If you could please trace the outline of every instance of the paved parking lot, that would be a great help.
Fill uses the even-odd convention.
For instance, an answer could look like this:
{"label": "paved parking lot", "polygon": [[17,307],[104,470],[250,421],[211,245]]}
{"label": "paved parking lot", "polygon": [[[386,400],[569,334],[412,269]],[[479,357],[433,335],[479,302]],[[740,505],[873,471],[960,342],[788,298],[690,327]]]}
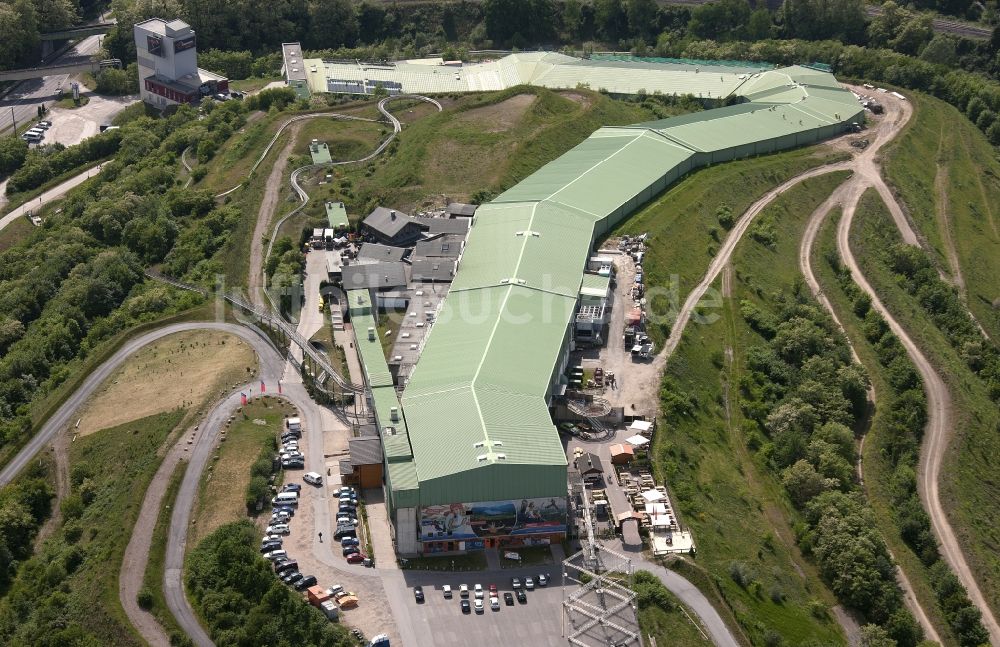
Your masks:
{"label": "paved parking lot", "polygon": [[[567,643],[561,635],[561,605],[563,597],[562,587],[555,582],[546,587],[527,592],[527,603],[508,606],[503,602],[503,593],[513,591],[510,578],[517,573],[522,579],[529,574],[535,575],[538,571],[508,570],[501,572],[485,571],[459,575],[449,573],[435,574],[411,571],[405,572],[404,579],[408,587],[410,620],[414,625],[418,636],[427,636],[427,640],[420,644],[438,647],[465,647],[471,644],[537,647],[548,646],[562,646]],[[491,610],[486,592],[484,614],[462,614],[458,586],[464,582],[470,586],[470,605],[473,599],[471,589],[477,581],[487,590],[490,583],[496,583],[500,594],[500,610]],[[413,597],[412,587],[422,582],[425,598],[424,604],[417,604]],[[450,584],[453,589],[453,599],[444,599],[442,590],[443,584]],[[546,565],[543,569],[551,569],[553,565]]]}

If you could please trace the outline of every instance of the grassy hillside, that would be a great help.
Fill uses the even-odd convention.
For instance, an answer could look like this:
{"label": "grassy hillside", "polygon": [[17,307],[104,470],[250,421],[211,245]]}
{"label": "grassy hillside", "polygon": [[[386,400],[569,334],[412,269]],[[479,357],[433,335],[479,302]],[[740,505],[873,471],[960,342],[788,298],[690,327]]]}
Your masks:
{"label": "grassy hillside", "polygon": [[904,203],[919,231],[934,251],[935,261],[949,274],[953,274],[953,264],[957,262],[965,282],[965,297],[969,308],[994,339],[1000,339],[1000,164],[992,147],[978,128],[956,109],[943,101],[917,93],[911,93],[915,112],[905,132],[886,154],[885,172]]}
{"label": "grassy hillside", "polygon": [[[649,285],[677,289],[670,301],[653,299],[652,308],[657,313],[676,313],[689,292],[700,280],[732,223],[751,205],[770,189],[808,169],[842,159],[843,154],[821,145],[788,151],[758,158],[735,161],[698,170],[678,183],[624,222],[612,235],[649,233],[652,239],[644,265]],[[667,328],[654,328],[651,333],[659,345],[669,333]]]}
{"label": "grassy hillside", "polygon": [[[176,410],[135,421],[78,439],[70,447],[71,494],[62,502],[63,524],[20,569],[16,579],[7,594],[0,602],[0,643],[9,645],[62,644],[96,644],[137,645],[141,644],[120,606],[118,598],[118,574],[123,554],[142,503],[142,495],[161,461],[158,451],[168,435],[182,419],[184,410]],[[49,638],[49,643],[41,643],[42,636]]]}
{"label": "grassy hillside", "polygon": [[[666,422],[653,441],[657,470],[671,489],[683,521],[692,528],[699,549],[697,561],[714,577],[726,602],[754,643],[782,639],[791,645],[812,641],[839,645],[845,640],[828,610],[836,602],[810,561],[804,558],[796,544],[796,529],[801,522],[778,481],[749,449],[748,426],[741,413],[739,385],[744,374],[743,359],[749,346],[759,344],[759,337],[748,328],[740,315],[740,299],[758,300],[796,283],[798,240],[807,217],[846,176],[842,172],[809,180],[783,195],[759,216],[764,225],[783,231],[773,248],[751,239],[744,240],[735,255],[736,292],[724,302],[717,321],[709,325],[693,325],[687,329],[678,349],[668,364],[661,399],[671,399],[684,413],[666,413]],[[669,272],[663,247],[677,247],[664,236],[655,241],[646,265],[650,272]],[[754,585],[743,587],[732,578],[734,568],[754,573]],[[699,187],[699,196],[722,198],[724,188],[707,183]],[[703,206],[714,215],[712,205]]]}
{"label": "grassy hillside", "polygon": [[857,315],[852,298],[846,294],[829,259],[838,258],[836,244],[836,227],[841,214],[839,208],[829,214],[817,238],[812,255],[812,266],[823,293],[831,303],[868,374],[875,396],[874,412],[866,421],[862,456],[865,490],[876,516],[880,531],[909,580],[918,600],[942,638],[944,645],[955,645],[956,640],[945,620],[930,583],[927,570],[920,557],[903,540],[899,526],[895,519],[894,500],[896,494],[893,482],[894,467],[887,453],[894,441],[887,426],[890,403],[898,395],[879,359],[877,350],[865,335],[863,318]]}
{"label": "grassy hillside", "polygon": [[520,87],[500,92],[462,96],[453,101],[446,101],[444,113],[428,113],[426,108],[397,103],[391,106],[401,119],[410,122],[384,156],[362,167],[352,166],[335,170],[335,184],[317,195],[343,199],[351,216],[364,216],[377,204],[390,204],[407,211],[430,205],[488,197],[513,184],[577,144],[601,126],[633,123],[650,118],[651,113],[639,105],[615,100],[599,94],[585,91],[565,95],[540,88]]}
{"label": "grassy hillside", "polygon": [[875,195],[867,194],[860,205],[851,234],[852,248],[866,276],[885,304],[935,366],[949,387],[954,421],[953,436],[941,470],[942,478],[940,484],[942,501],[985,596],[993,604],[994,612],[1000,612],[1000,538],[1000,485],[996,478],[996,457],[1000,455],[1000,413],[989,397],[986,384],[970,371],[964,359],[952,347],[948,337],[937,328],[916,298],[908,293],[887,264],[887,250],[901,241],[884,205]]}

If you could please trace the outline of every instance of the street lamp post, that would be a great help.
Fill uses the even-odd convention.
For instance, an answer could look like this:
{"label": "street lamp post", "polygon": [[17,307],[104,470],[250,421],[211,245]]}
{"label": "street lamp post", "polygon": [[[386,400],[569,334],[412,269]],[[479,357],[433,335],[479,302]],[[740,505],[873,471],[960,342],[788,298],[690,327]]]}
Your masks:
{"label": "street lamp post", "polygon": [[13,127],[13,136],[17,136],[16,130],[17,130],[14,108],[15,107],[11,106],[11,116]]}

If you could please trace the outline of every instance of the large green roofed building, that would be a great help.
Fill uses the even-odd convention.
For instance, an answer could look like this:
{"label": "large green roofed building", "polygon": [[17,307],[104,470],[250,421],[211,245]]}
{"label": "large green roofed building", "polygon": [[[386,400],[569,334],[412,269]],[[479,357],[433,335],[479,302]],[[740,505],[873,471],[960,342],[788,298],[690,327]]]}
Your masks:
{"label": "large green roofed building", "polygon": [[[741,95],[745,103],[627,127],[605,127],[476,211],[455,278],[400,400],[390,382],[379,342],[366,339],[365,328],[375,326],[369,306],[359,305],[354,324],[386,453],[388,501],[398,550],[402,555],[556,541],[565,536],[568,463],[549,412],[568,361],[574,321],[583,297],[607,287],[583,275],[594,241],[689,171],[700,166],[810,144],[843,132],[864,117],[858,99],[829,73],[802,67],[767,70],[739,67],[619,61],[583,61],[557,54],[513,54],[476,71],[421,65],[384,65],[361,79],[391,81],[407,92],[454,91],[456,76],[466,76],[465,90],[480,89],[467,76],[495,73],[502,88],[526,82],[553,87],[574,87],[580,82],[622,93],[643,89],[717,97]],[[353,64],[305,61],[313,66],[345,76]]]}

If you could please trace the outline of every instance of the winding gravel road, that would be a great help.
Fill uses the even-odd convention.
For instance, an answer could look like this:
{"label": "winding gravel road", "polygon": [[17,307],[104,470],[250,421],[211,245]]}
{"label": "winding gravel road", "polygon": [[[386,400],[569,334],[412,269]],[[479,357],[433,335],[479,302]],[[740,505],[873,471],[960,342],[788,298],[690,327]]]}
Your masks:
{"label": "winding gravel road", "polygon": [[930,517],[933,530],[943,556],[964,586],[970,599],[982,613],[982,621],[988,632],[992,645],[1000,645],[1000,628],[970,568],[940,500],[939,487],[940,469],[954,423],[950,394],[943,380],[907,333],[884,305],[858,266],[850,247],[849,235],[860,194],[844,206],[844,212],[837,231],[837,244],[840,255],[860,288],[870,296],[872,307],[883,316],[890,329],[899,339],[923,379],[928,405],[928,421],[924,434],[918,471],[918,488],[921,499]]}

